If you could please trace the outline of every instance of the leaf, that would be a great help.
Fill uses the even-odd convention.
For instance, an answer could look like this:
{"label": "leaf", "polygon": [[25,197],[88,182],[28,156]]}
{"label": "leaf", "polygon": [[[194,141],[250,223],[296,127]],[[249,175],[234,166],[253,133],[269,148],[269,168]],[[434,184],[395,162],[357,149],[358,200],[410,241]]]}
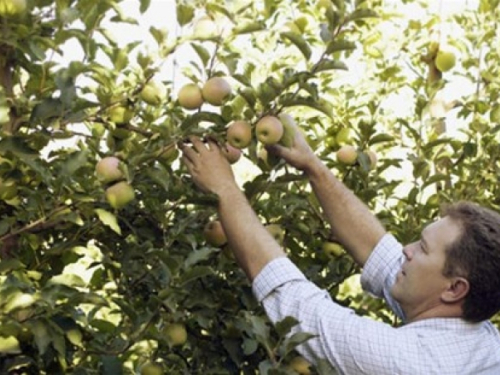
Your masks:
{"label": "leaf", "polygon": [[30,329],[34,336],[35,342],[38,348],[39,353],[42,355],[45,353],[51,341],[51,336],[47,327],[47,323],[41,320],[37,320],[29,323]]}
{"label": "leaf", "polygon": [[95,209],[96,214],[98,215],[99,219],[102,223],[110,228],[116,233],[120,235],[121,235],[121,229],[118,224],[116,216],[112,213],[103,209]]}
{"label": "leaf", "polygon": [[102,367],[102,375],[122,375],[123,373],[123,367],[122,363],[118,357],[116,356],[106,355],[101,357]]}
{"label": "leaf", "polygon": [[297,325],[299,321],[293,317],[290,316],[285,318],[279,322],[276,323],[275,326],[276,331],[281,338],[291,332],[292,328]]}
{"label": "leaf", "polygon": [[302,98],[290,98],[282,100],[282,104],[284,107],[301,106],[306,106],[317,110],[323,113],[329,117],[333,117],[333,109],[332,105],[327,102],[323,100],[315,100],[311,98]]}
{"label": "leaf", "polygon": [[201,262],[210,258],[211,254],[212,254],[216,251],[214,248],[204,247],[203,249],[197,250],[191,252],[188,257],[184,262],[184,269],[188,269],[197,264]]}
{"label": "leaf", "polygon": [[355,11],[348,15],[347,20],[347,22],[354,21],[367,18],[377,18],[380,16],[374,10],[370,9],[356,9]]}
{"label": "leaf", "polygon": [[286,339],[283,344],[284,344],[285,350],[285,355],[289,353],[294,350],[298,346],[311,339],[312,338],[317,337],[317,335],[305,332],[297,332],[291,336]]}
{"label": "leaf", "polygon": [[43,122],[55,118],[62,117],[64,107],[62,102],[60,99],[48,98],[39,103],[35,106],[32,111],[30,121],[35,123],[39,122]]}
{"label": "leaf", "polygon": [[140,9],[139,9],[141,14],[145,13],[148,9],[150,6],[151,0],[140,0]]}
{"label": "leaf", "polygon": [[22,159],[25,157],[38,156],[38,153],[31,148],[27,143],[25,138],[17,136],[10,136],[12,137],[7,137],[0,140],[0,154],[3,154],[7,152],[11,152]]}
{"label": "leaf", "polygon": [[205,48],[201,45],[196,43],[192,43],[191,45],[202,61],[203,65],[206,66],[207,66],[211,56],[207,49]]}
{"label": "leaf", "polygon": [[345,51],[354,50],[356,47],[355,43],[350,41],[344,40],[333,40],[333,41],[329,43],[327,48],[326,51],[327,54],[330,54],[341,51]]}
{"label": "leaf", "polygon": [[87,150],[82,150],[73,153],[68,156],[66,160],[61,169],[61,175],[68,176],[75,175],[73,174],[87,163],[89,151]]}
{"label": "leaf", "polygon": [[301,35],[291,32],[282,32],[280,36],[289,40],[299,49],[306,59],[307,60],[309,60],[312,54],[311,48]]}
{"label": "leaf", "polygon": [[251,33],[264,30],[266,28],[264,23],[260,21],[252,21],[250,22],[240,23],[236,25],[233,31],[236,34],[242,34]]}
{"label": "leaf", "polygon": [[218,114],[210,112],[199,112],[194,114],[188,118],[182,123],[181,128],[183,130],[188,130],[195,125],[197,125],[201,122],[211,122],[217,125],[221,125],[222,127],[226,123],[222,117]]}
{"label": "leaf", "polygon": [[316,72],[320,72],[330,70],[348,70],[348,69],[347,65],[343,62],[338,60],[322,60],[315,66],[314,71]]}
{"label": "leaf", "polygon": [[19,342],[16,337],[12,336],[4,337],[0,336],[0,353],[5,354],[18,354],[22,352],[19,345]]}
{"label": "leaf", "polygon": [[87,286],[83,279],[79,276],[74,274],[61,274],[59,275],[53,276],[52,278],[48,280],[47,285],[63,285],[71,287],[83,287]]}
{"label": "leaf", "polygon": [[177,18],[177,20],[180,26],[183,26],[191,22],[194,16],[194,9],[193,7],[181,2],[177,2],[176,12]]}
{"label": "leaf", "polygon": [[242,347],[243,351],[245,355],[249,355],[254,354],[258,347],[258,344],[256,340],[248,338],[246,338],[243,340]]}
{"label": "leaf", "polygon": [[448,175],[440,174],[436,174],[426,179],[422,186],[422,189],[432,184],[439,182],[445,181],[449,181],[450,177]]}
{"label": "leaf", "polygon": [[195,280],[206,276],[213,275],[214,273],[213,269],[207,266],[197,266],[199,267],[194,267],[183,274],[181,276],[181,285],[184,285],[190,282]]}
{"label": "leaf", "polygon": [[373,145],[378,143],[389,142],[394,141],[394,137],[388,134],[378,134],[369,139],[369,145]]}

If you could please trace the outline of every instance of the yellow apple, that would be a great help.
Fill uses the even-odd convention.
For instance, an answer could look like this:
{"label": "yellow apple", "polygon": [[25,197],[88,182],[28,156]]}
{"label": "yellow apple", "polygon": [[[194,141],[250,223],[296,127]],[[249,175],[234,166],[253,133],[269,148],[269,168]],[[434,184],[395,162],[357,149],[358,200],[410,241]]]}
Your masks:
{"label": "yellow apple", "polygon": [[356,163],[357,159],[357,150],[354,146],[348,145],[344,145],[337,151],[336,155],[338,161],[344,164],[350,165],[354,165]]}
{"label": "yellow apple", "polygon": [[265,227],[270,234],[274,237],[277,242],[281,245],[283,244],[285,233],[282,227],[278,224],[269,224],[265,226]]}
{"label": "yellow apple", "polygon": [[135,193],[133,187],[125,181],[121,181],[107,188],[105,194],[106,198],[108,202],[113,208],[118,209],[125,207],[129,203],[135,198]]}
{"label": "yellow apple", "polygon": [[15,16],[20,15],[25,12],[26,8],[27,8],[27,4],[26,0],[0,0],[0,16]]}
{"label": "yellow apple", "polygon": [[150,80],[143,88],[140,94],[141,99],[145,102],[151,105],[158,105],[165,99],[166,95],[166,89],[163,83],[155,81]]}
{"label": "yellow apple", "polygon": [[98,179],[103,183],[107,183],[121,179],[125,176],[120,168],[120,160],[116,157],[112,156],[108,156],[100,160],[96,165],[95,169],[95,173]]}
{"label": "yellow apple", "polygon": [[109,117],[110,121],[115,123],[116,124],[122,124],[127,123],[131,120],[133,116],[133,112],[129,109],[123,106],[113,106],[113,107],[109,109]]}
{"label": "yellow apple", "polygon": [[203,39],[209,39],[214,37],[219,34],[219,30],[215,21],[211,18],[207,16],[204,16],[195,21],[193,33],[196,38]]}
{"label": "yellow apple", "polygon": [[143,375],[162,375],[164,374],[162,366],[159,364],[151,362],[147,362],[141,367],[141,371],[140,374]]}
{"label": "yellow apple", "polygon": [[183,86],[182,86],[178,93],[178,99],[179,103],[183,108],[191,110],[200,108],[204,102],[201,89],[194,83],[189,83]]}
{"label": "yellow apple", "polygon": [[456,62],[456,56],[454,52],[455,51],[453,51],[447,47],[440,47],[440,48],[437,53],[435,60],[435,64],[438,70],[442,72],[446,72],[450,70],[455,66]]}
{"label": "yellow apple", "polygon": [[181,346],[186,343],[188,335],[184,324],[180,323],[173,323],[164,327],[163,331],[162,331],[165,336],[172,346]]}
{"label": "yellow apple", "polygon": [[343,247],[339,244],[334,242],[328,241],[327,241],[322,244],[322,251],[328,256],[333,257],[337,257],[343,254],[344,252]]}
{"label": "yellow apple", "polygon": [[237,162],[241,157],[242,153],[240,149],[232,146],[228,143],[226,143],[222,148],[222,152],[230,164],[233,164]]}
{"label": "yellow apple", "polygon": [[205,100],[212,105],[217,106],[221,106],[231,93],[232,89],[229,83],[222,77],[212,77],[206,81],[202,89],[202,95]]}
{"label": "yellow apple", "polygon": [[284,128],[282,123],[277,117],[273,116],[265,116],[257,122],[255,130],[257,139],[264,145],[270,145],[278,143],[282,137],[284,133]]}
{"label": "yellow apple", "polygon": [[248,122],[241,120],[235,121],[231,123],[227,129],[226,138],[228,143],[232,146],[236,148],[241,149],[248,147],[250,145],[252,138],[252,130],[251,126]]}
{"label": "yellow apple", "polygon": [[221,223],[219,220],[215,220],[208,222],[205,226],[203,231],[204,237],[208,244],[216,247],[220,247],[227,243],[227,238]]}
{"label": "yellow apple", "polygon": [[297,356],[290,361],[289,366],[292,369],[296,372],[301,375],[310,375],[311,371],[310,367],[311,365],[305,358],[301,356]]}

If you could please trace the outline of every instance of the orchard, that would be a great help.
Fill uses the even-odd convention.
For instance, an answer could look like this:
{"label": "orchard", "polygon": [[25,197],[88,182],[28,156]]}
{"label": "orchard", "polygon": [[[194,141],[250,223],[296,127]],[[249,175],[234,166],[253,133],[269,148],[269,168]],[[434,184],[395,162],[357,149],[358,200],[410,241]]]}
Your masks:
{"label": "orchard", "polygon": [[[424,225],[438,216],[440,205],[468,199],[500,211],[500,147],[499,0],[468,1],[455,11],[444,11],[458,2],[443,0],[424,6],[422,1],[344,0],[249,0],[165,1],[175,9],[175,21],[148,28],[155,47],[146,48],[140,39],[120,44],[113,34],[117,27],[133,28],[149,16],[155,2],[140,0],[134,12],[125,12],[125,0],[0,0],[0,374],[334,374],[326,362],[312,368],[294,349],[310,336],[288,334],[296,323],[288,318],[273,328],[252,293],[251,286],[233,259],[216,212],[217,201],[195,188],[181,161],[177,145],[194,135],[223,144],[244,191],[263,223],[307,277],[329,292],[333,299],[363,315],[393,324],[399,323],[381,302],[362,293],[357,282],[360,271],[330,233],[318,204],[302,174],[266,154],[266,144],[291,145],[295,122],[320,157],[375,213],[401,242],[413,241]],[[67,52],[68,43],[78,47],[78,58]],[[165,74],[164,66],[176,67],[175,74]]]}

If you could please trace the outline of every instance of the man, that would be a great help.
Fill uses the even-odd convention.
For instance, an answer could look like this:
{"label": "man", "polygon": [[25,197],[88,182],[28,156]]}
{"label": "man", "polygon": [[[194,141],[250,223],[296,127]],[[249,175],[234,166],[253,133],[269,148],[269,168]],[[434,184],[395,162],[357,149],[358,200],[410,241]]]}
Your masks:
{"label": "man", "polygon": [[191,138],[192,145],[182,145],[183,160],[196,185],[204,191],[216,194],[219,199],[218,213],[237,261],[253,284],[254,293],[264,307],[271,321],[276,322],[293,315],[299,322],[293,332],[302,331],[317,335],[297,349],[313,364],[318,358],[325,358],[342,374],[367,374],[371,375],[418,374],[500,374],[500,334],[488,320],[500,309],[500,215],[470,203],[452,206],[444,217],[426,227],[419,240],[404,247],[395,240],[362,202],[334,176],[313,152],[300,132],[296,131],[293,147],[272,146],[267,149],[307,175],[335,236],[363,268],[362,284],[365,289],[377,296],[385,298],[391,308],[406,324],[399,328],[358,316],[351,310],[334,303],[328,294],[307,280],[263,226],[236,183],[231,168],[215,141],[202,142],[196,137]]}

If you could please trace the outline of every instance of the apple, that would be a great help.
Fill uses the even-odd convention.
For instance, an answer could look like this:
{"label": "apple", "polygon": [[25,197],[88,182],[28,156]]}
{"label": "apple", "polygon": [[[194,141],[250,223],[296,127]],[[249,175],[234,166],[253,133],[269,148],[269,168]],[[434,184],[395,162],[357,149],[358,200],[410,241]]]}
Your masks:
{"label": "apple", "polygon": [[178,93],[178,99],[179,103],[183,108],[191,110],[200,108],[203,103],[203,99],[202,92],[198,85],[194,83],[188,83],[181,87]]}
{"label": "apple", "polygon": [[116,124],[122,124],[127,123],[131,120],[133,116],[133,112],[130,109],[123,106],[114,106],[108,110],[110,121],[115,123]]}
{"label": "apple", "polygon": [[278,143],[282,137],[284,133],[284,128],[282,123],[277,117],[268,115],[263,117],[257,122],[255,130],[257,139],[262,143],[266,145],[270,145]]}
{"label": "apple", "polygon": [[162,333],[165,335],[172,346],[181,346],[186,343],[187,339],[187,332],[184,324],[178,323],[173,323],[164,327]]}
{"label": "apple", "polygon": [[203,16],[196,21],[194,25],[193,35],[199,39],[209,39],[214,37],[218,35],[219,31],[217,25],[212,18],[207,16]]}
{"label": "apple", "polygon": [[227,238],[221,223],[219,220],[214,220],[207,223],[204,228],[203,233],[205,239],[207,243],[211,245],[216,247],[220,247],[227,243]]}
{"label": "apple", "polygon": [[15,180],[9,179],[3,180],[5,179],[0,178],[0,199],[3,200],[10,200],[16,197],[18,193],[17,185]]}
{"label": "apple", "polygon": [[164,373],[162,366],[159,364],[151,362],[146,362],[141,368],[140,374],[143,375],[163,375]]}
{"label": "apple", "polygon": [[302,375],[310,375],[311,371],[310,367],[311,365],[305,358],[301,356],[297,356],[292,359],[289,364],[289,367],[299,374]]}
{"label": "apple", "polygon": [[234,164],[235,163],[241,158],[241,154],[242,154],[241,150],[237,148],[232,146],[228,143],[226,143],[222,148],[222,152],[230,164]]}
{"label": "apple", "polygon": [[282,245],[284,240],[285,233],[282,227],[278,224],[269,224],[265,226],[266,230],[270,233],[279,244]]}
{"label": "apple", "polygon": [[120,209],[124,207],[129,203],[135,198],[135,193],[133,188],[130,184],[125,181],[121,181],[107,188],[105,194],[106,198],[108,202],[112,207],[116,209]]}
{"label": "apple", "polygon": [[231,93],[232,89],[229,83],[224,78],[220,77],[212,77],[206,81],[202,89],[202,95],[205,100],[209,103],[215,106],[221,106],[223,103]]}
{"label": "apple", "polygon": [[108,183],[114,181],[124,178],[124,174],[120,168],[120,160],[116,157],[112,156],[108,156],[100,160],[96,165],[95,169],[95,173],[97,177],[100,181],[104,183]]}
{"label": "apple", "polygon": [[336,142],[340,145],[342,145],[350,142],[351,138],[351,132],[350,128],[347,128],[343,127],[345,128],[341,128],[337,133],[335,138]]}
{"label": "apple", "polygon": [[446,72],[450,70],[455,66],[456,62],[456,56],[453,50],[452,50],[448,47],[440,47],[437,53],[435,60],[435,64],[438,70],[442,72]]}
{"label": "apple", "polygon": [[344,164],[350,165],[354,165],[356,163],[357,159],[357,150],[354,146],[348,145],[344,145],[337,151],[336,155],[338,161]]}
{"label": "apple", "polygon": [[0,16],[15,16],[20,15],[25,12],[26,8],[27,8],[27,4],[26,0],[0,0]]}
{"label": "apple", "polygon": [[280,113],[279,118],[283,126],[283,134],[279,142],[282,145],[289,148],[293,146],[295,137],[295,132],[297,128],[296,122],[292,116],[286,113]]}
{"label": "apple", "polygon": [[236,148],[241,149],[248,147],[250,145],[252,138],[252,130],[251,126],[248,122],[241,120],[232,122],[227,129],[226,138],[228,143],[232,146]]}
{"label": "apple", "polygon": [[158,105],[165,99],[165,95],[166,89],[163,83],[155,81],[150,80],[143,88],[140,94],[141,99],[148,104],[153,105]]}
{"label": "apple", "polygon": [[327,241],[322,244],[322,250],[325,255],[332,257],[337,257],[343,254],[344,252],[343,247],[339,244],[334,242],[328,241]]}
{"label": "apple", "polygon": [[157,154],[157,158],[169,164],[176,160],[179,155],[179,152],[174,142],[162,148]]}

